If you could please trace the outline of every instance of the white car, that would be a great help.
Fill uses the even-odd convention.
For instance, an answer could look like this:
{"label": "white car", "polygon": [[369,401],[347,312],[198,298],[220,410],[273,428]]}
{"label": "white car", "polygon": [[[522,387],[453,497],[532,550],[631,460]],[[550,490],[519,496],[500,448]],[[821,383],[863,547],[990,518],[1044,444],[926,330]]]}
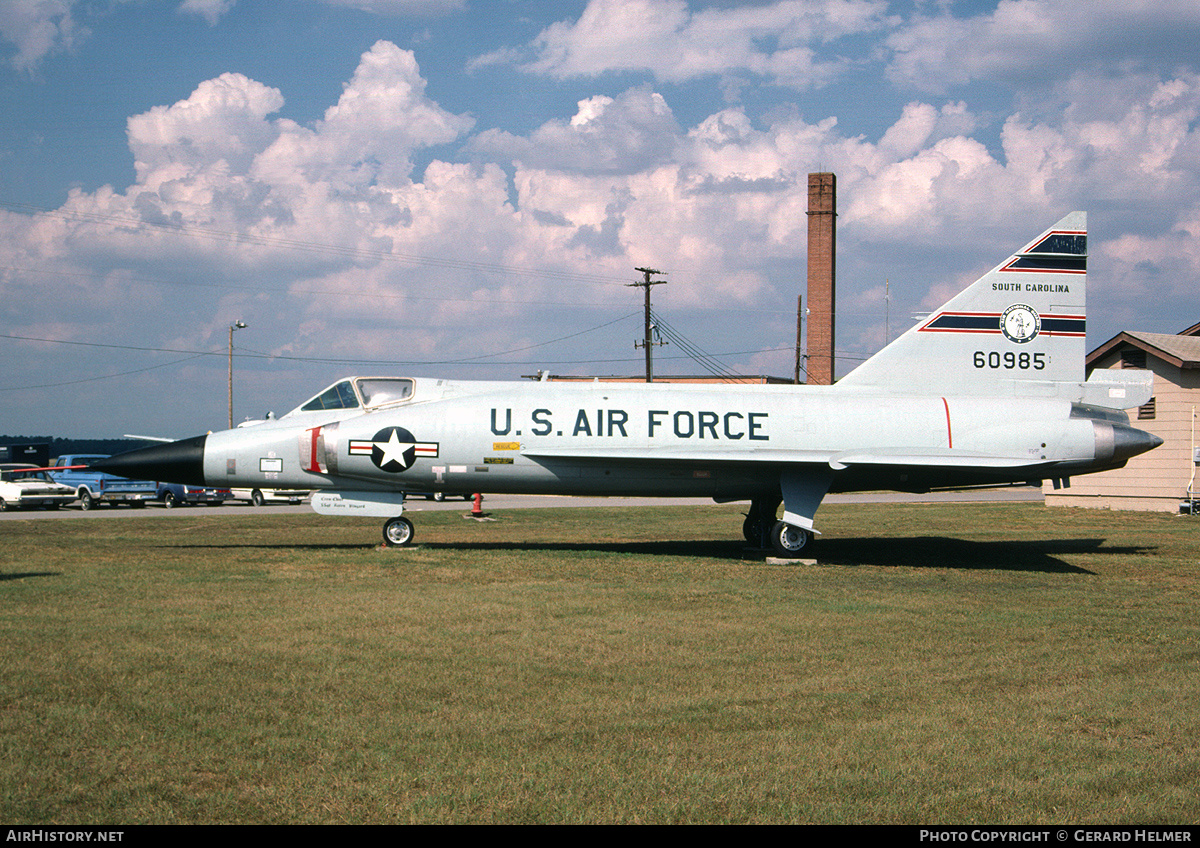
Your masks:
{"label": "white car", "polygon": [[51,509],[57,509],[76,500],[76,491],[71,487],[53,482],[45,472],[33,466],[18,464],[0,464],[0,511],[10,509],[30,507],[45,507]]}
{"label": "white car", "polygon": [[261,506],[268,502],[280,501],[282,500],[292,504],[298,504],[311,495],[311,490],[243,488],[233,488],[230,499],[250,501],[254,506]]}

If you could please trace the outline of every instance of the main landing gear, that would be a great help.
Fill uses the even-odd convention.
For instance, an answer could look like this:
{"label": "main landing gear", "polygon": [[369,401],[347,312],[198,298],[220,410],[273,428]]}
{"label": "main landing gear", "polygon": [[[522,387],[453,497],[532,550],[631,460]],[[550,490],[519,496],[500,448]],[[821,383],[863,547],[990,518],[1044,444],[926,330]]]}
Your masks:
{"label": "main landing gear", "polygon": [[799,558],[811,544],[813,537],[812,531],[789,524],[783,521],[776,521],[771,532],[771,544],[778,556],[785,558]]}
{"label": "main landing gear", "polygon": [[755,499],[751,501],[751,506],[743,524],[743,534],[749,544],[757,548],[773,550],[778,557],[785,558],[799,558],[810,546],[813,539],[813,532],[775,518],[782,499],[777,497]]}
{"label": "main landing gear", "polygon": [[769,548],[772,528],[776,520],[776,514],[781,498],[771,498],[753,499],[743,525],[743,534],[747,542],[751,545],[758,548]]}

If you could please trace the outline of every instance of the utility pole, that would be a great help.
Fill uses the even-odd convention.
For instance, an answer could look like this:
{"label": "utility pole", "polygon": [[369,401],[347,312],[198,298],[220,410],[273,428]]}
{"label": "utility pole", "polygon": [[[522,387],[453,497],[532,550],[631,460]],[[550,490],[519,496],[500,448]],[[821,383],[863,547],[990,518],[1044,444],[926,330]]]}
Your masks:
{"label": "utility pole", "polygon": [[233,334],[235,330],[245,328],[249,325],[238,319],[235,323],[229,326],[228,367],[228,402],[229,428],[233,429]]}
{"label": "utility pole", "polygon": [[803,311],[802,306],[803,300],[803,296],[798,296],[795,357],[795,363],[794,384],[798,385],[801,384],[802,342],[802,321]]}
{"label": "utility pole", "polygon": [[661,275],[665,273],[655,269],[638,267],[634,269],[644,274],[644,281],[635,283],[627,284],[627,287],[644,287],[645,293],[644,341],[640,343],[634,342],[635,349],[643,346],[645,350],[646,376],[645,380],[648,384],[653,381],[652,348],[655,344],[665,344],[665,342],[654,343],[652,336],[653,326],[651,322],[651,300],[650,289],[652,285],[666,284],[667,281],[661,280],[651,281],[651,275]]}

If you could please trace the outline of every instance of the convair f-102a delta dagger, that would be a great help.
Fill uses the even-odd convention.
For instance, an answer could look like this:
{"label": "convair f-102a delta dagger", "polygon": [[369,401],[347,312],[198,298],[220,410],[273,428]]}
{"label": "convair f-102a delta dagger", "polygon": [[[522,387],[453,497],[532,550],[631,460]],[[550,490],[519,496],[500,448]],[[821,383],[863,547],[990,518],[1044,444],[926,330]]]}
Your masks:
{"label": "convair f-102a delta dagger", "polygon": [[386,517],[383,533],[387,545],[410,545],[414,527],[403,515],[404,491],[636,496],[706,496],[719,502],[750,501],[743,532],[750,543],[796,558],[812,540],[816,513],[826,493],[865,490],[923,491],[1055,480],[1120,467],[1131,457],[1162,444],[1159,438],[1130,426],[1125,410],[1148,402],[1153,385],[1150,371],[1097,371],[1085,382],[1086,215],[1080,211],[1067,216],[832,386],[505,382],[368,377],[342,379],[281,418],[116,455],[95,467],[125,476],[221,487],[292,487],[316,490],[311,502],[318,514]]}

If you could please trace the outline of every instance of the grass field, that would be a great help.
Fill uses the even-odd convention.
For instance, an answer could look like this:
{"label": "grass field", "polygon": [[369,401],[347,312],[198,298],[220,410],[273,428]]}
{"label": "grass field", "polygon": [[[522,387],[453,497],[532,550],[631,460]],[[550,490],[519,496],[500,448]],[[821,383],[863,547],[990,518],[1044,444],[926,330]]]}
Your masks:
{"label": "grass field", "polygon": [[194,517],[13,521],[0,525],[0,820],[9,823],[434,823],[441,822],[1200,823],[1200,519],[1024,505],[827,506],[819,515],[818,565],[771,565],[743,550],[737,506],[509,511],[484,524],[451,512],[420,514],[415,550],[378,550],[379,522],[300,516],[239,517],[196,510]]}

